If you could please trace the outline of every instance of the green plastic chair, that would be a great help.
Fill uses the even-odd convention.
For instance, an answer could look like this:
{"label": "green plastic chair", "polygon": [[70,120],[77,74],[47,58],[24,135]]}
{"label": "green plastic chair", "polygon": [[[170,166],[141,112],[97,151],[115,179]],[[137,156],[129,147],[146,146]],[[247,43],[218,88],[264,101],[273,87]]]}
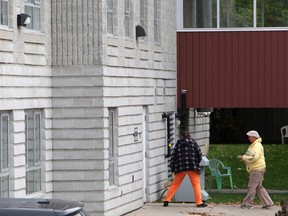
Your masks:
{"label": "green plastic chair", "polygon": [[233,190],[233,186],[231,169],[230,167],[224,166],[224,165],[220,160],[216,159],[210,159],[209,161],[209,165],[208,165],[211,172],[210,183],[210,190],[211,192],[212,180],[214,177],[216,178],[217,188],[219,192],[221,191],[222,187],[222,177],[229,177],[230,179],[230,185],[232,190]]}

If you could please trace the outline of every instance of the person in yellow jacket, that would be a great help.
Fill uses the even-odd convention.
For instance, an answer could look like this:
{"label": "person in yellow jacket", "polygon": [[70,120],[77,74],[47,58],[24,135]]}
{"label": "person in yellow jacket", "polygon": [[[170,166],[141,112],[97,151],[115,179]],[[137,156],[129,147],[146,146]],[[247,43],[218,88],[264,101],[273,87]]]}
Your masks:
{"label": "person in yellow jacket", "polygon": [[251,144],[247,151],[244,155],[239,155],[238,158],[246,164],[246,169],[249,174],[248,191],[246,196],[241,204],[241,208],[253,209],[253,201],[256,193],[264,207],[261,208],[269,209],[274,204],[266,190],[262,185],[266,168],[265,158],[264,153],[264,149],[261,143],[262,140],[257,131],[253,130],[246,133]]}

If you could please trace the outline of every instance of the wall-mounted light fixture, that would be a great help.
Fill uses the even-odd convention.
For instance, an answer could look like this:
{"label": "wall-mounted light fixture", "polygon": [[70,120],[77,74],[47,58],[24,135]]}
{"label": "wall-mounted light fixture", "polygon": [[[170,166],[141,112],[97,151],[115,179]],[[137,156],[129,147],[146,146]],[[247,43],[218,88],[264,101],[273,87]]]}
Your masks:
{"label": "wall-mounted light fixture", "polygon": [[29,14],[20,13],[22,14],[18,14],[17,17],[17,26],[23,26],[25,27],[26,25],[31,23],[31,16],[27,15]]}
{"label": "wall-mounted light fixture", "polygon": [[141,137],[141,133],[143,133],[138,131],[138,127],[135,127],[134,129],[134,133],[132,135],[134,138],[134,142],[137,142],[139,137]]}
{"label": "wall-mounted light fixture", "polygon": [[136,39],[137,41],[139,36],[140,37],[146,36],[146,33],[143,27],[139,25],[137,25],[136,28]]}

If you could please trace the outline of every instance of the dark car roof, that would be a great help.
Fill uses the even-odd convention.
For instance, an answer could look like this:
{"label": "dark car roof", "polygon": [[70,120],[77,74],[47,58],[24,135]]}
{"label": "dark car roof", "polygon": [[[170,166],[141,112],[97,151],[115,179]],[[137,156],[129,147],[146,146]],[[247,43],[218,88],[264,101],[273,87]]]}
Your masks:
{"label": "dark car roof", "polygon": [[18,198],[1,198],[0,201],[0,216],[8,214],[17,216],[20,212],[22,216],[27,214],[28,215],[35,215],[39,214],[40,211],[42,215],[68,215],[72,213],[76,212],[82,209],[84,205],[80,202],[69,201],[57,199],[38,199]]}

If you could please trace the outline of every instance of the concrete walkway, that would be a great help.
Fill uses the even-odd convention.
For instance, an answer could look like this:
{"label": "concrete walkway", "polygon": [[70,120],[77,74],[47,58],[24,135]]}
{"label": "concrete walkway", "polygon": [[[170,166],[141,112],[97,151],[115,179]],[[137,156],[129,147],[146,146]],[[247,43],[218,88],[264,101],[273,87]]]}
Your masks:
{"label": "concrete walkway", "polygon": [[255,205],[253,209],[241,209],[239,205],[234,205],[212,204],[208,204],[208,207],[204,208],[196,208],[195,204],[179,203],[170,203],[168,207],[163,207],[163,203],[147,203],[142,208],[125,215],[126,216],[183,216],[187,215],[202,216],[273,216],[282,208],[279,206],[273,206],[269,209],[262,209],[262,206]]}
{"label": "concrete walkway", "polygon": [[[262,209],[262,205],[255,205],[253,209],[244,209],[240,208],[240,204],[230,204],[232,205],[224,204],[214,204],[208,203],[208,207],[204,208],[198,208],[192,203],[169,203],[169,207],[163,207],[163,203],[147,203],[141,208],[130,213],[124,216],[183,216],[187,215],[202,216],[274,216],[280,209],[281,211],[281,206],[273,206],[269,209]],[[231,189],[222,189],[220,193],[243,193],[243,194],[247,193],[247,189],[236,189],[232,191]],[[266,190],[270,194],[275,194],[288,193],[288,191],[280,190]],[[211,190],[211,192],[217,192],[217,190]]]}
{"label": "concrete walkway", "polygon": [[[220,193],[224,193],[233,194],[233,193],[238,194],[242,194],[243,192],[243,194],[247,193],[247,189],[233,189],[235,190],[227,189],[222,189]],[[288,194],[288,191],[286,190],[272,190],[266,189],[269,195],[270,193],[273,194]],[[212,194],[213,193],[217,193],[218,192],[217,189],[211,189]],[[211,192],[209,190],[205,190],[209,193]]]}

